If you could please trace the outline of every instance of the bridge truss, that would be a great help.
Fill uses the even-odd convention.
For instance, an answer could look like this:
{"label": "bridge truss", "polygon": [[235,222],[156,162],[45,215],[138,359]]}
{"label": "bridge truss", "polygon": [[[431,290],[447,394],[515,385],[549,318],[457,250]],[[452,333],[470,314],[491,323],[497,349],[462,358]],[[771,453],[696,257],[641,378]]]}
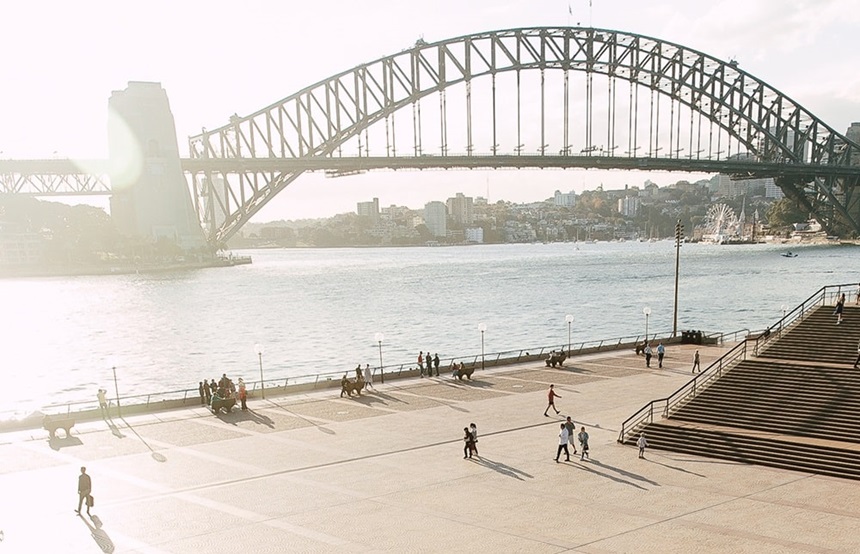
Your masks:
{"label": "bridge truss", "polygon": [[429,44],[422,41],[398,53],[356,67],[315,83],[247,117],[233,116],[227,125],[189,138],[190,159],[183,160],[183,168],[190,174],[195,206],[211,243],[224,242],[267,203],[304,172],[324,170],[335,177],[373,169],[428,168],[572,167],[730,173],[739,178],[773,177],[782,190],[812,213],[830,234],[860,234],[860,145],[841,135],[787,96],[737,66],[697,51],[650,37],[594,28],[526,28],[474,34]]}

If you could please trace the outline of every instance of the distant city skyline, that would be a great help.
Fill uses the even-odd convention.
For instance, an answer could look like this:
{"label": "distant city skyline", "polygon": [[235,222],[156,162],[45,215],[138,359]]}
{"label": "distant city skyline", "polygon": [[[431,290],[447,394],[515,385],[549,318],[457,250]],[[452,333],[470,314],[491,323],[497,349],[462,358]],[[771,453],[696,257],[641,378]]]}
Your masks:
{"label": "distant city skyline", "polygon": [[[126,4],[100,0],[79,4],[49,0],[15,4],[3,10],[11,24],[0,37],[0,47],[11,55],[0,68],[0,77],[7,84],[0,107],[0,158],[68,157],[98,158],[107,156],[107,100],[112,90],[123,89],[129,80],[161,81],[170,99],[182,151],[189,135],[227,123],[231,114],[247,115],[323,78],[411,46],[419,37],[428,42],[484,31],[527,26],[592,26],[648,35],[694,48],[724,60],[737,59],[740,67],[785,93],[840,132],[860,118],[860,53],[851,47],[860,17],[853,0],[801,0],[715,1],[705,7],[682,0],[657,0],[646,5],[632,0],[537,0],[530,2],[477,0],[467,3],[445,0],[425,9],[419,3],[372,0],[360,4],[340,0],[313,4],[250,2],[238,9],[234,3],[191,0],[178,4],[157,0],[147,3],[145,10],[132,10]],[[699,180],[707,174],[606,171],[380,171],[329,180],[322,174],[305,174],[265,206],[253,221],[323,217],[354,210],[356,203],[377,196],[388,204],[416,206],[457,193],[521,202],[562,191],[633,186],[649,179],[663,186],[680,179]],[[88,198],[71,200],[106,207],[104,199]]]}

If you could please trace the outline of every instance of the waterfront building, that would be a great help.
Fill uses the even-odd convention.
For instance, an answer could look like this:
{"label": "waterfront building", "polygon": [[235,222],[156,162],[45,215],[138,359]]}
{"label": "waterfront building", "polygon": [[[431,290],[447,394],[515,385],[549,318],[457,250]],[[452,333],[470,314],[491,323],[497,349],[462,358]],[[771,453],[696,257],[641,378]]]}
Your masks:
{"label": "waterfront building", "polygon": [[641,204],[640,199],[636,196],[626,196],[617,200],[617,206],[618,212],[625,217],[635,217],[639,215],[640,206]]}
{"label": "waterfront building", "polygon": [[562,193],[557,189],[554,194],[554,204],[557,206],[573,208],[576,204],[576,194],[573,190],[568,193]]}
{"label": "waterfront building", "polygon": [[465,241],[469,243],[476,243],[480,244],[484,242],[484,231],[482,227],[470,227],[465,229]]}
{"label": "waterfront building", "polygon": [[379,206],[379,198],[373,198],[373,200],[368,202],[357,202],[357,215],[370,218],[373,224],[376,224],[379,220],[380,213]]}
{"label": "waterfront building", "polygon": [[456,197],[448,198],[446,203],[448,212],[454,222],[460,225],[469,225],[474,222],[473,211],[473,198],[464,196],[462,193],[456,193]]}
{"label": "waterfront building", "polygon": [[426,204],[424,210],[424,222],[428,229],[434,237],[447,237],[447,205],[439,201],[433,201]]}

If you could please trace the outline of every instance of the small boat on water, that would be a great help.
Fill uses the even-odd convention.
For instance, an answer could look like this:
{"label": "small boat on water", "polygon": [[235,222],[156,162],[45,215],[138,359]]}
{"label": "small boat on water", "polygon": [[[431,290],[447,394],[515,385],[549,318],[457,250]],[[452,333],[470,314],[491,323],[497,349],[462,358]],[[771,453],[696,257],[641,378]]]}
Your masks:
{"label": "small boat on water", "polygon": [[793,258],[798,256],[798,254],[787,251],[789,252],[782,253],[781,256],[789,258]]}

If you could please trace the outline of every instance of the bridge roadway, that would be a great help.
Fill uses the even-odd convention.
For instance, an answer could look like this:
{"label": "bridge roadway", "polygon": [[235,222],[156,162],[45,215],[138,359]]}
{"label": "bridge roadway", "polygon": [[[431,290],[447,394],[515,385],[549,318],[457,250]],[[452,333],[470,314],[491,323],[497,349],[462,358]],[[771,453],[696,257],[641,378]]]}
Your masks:
{"label": "bridge roadway", "polygon": [[[216,417],[202,407],[77,425],[71,439],[49,442],[43,430],[0,434],[0,484],[7,498],[0,509],[1,552],[139,552],[143,553],[312,552],[648,552],[792,553],[860,552],[860,483],[658,451],[638,460],[636,450],[616,443],[618,424],[649,400],[666,395],[688,379],[693,346],[670,346],[664,369],[644,369],[643,359],[630,352],[607,352],[569,360],[564,370],[547,369],[539,362],[489,369],[462,383],[444,378],[391,382],[360,398],[340,399],[334,391],[250,401],[252,411]],[[559,409],[590,430],[592,460],[554,463],[560,417],[543,417],[549,383],[557,385]],[[93,478],[94,518],[76,518],[76,477],[84,464]],[[462,459],[462,428],[471,421],[478,425],[480,458]],[[705,365],[725,351],[718,347],[700,347]]]}
{"label": "bridge roadway", "polygon": [[[381,169],[485,169],[508,168],[604,169],[724,173],[747,177],[793,177],[810,180],[816,177],[860,177],[860,166],[818,165],[690,158],[686,157],[638,157],[591,155],[488,155],[444,155],[361,157],[340,157],[312,156],[301,158],[182,158],[180,162],[184,171],[190,173],[212,172],[226,174],[267,173],[290,173],[310,171],[325,171],[334,175]],[[0,192],[36,195],[99,195],[110,194],[109,181],[110,161],[104,160],[40,159],[20,160],[0,160]],[[105,177],[101,185],[86,177]]]}

